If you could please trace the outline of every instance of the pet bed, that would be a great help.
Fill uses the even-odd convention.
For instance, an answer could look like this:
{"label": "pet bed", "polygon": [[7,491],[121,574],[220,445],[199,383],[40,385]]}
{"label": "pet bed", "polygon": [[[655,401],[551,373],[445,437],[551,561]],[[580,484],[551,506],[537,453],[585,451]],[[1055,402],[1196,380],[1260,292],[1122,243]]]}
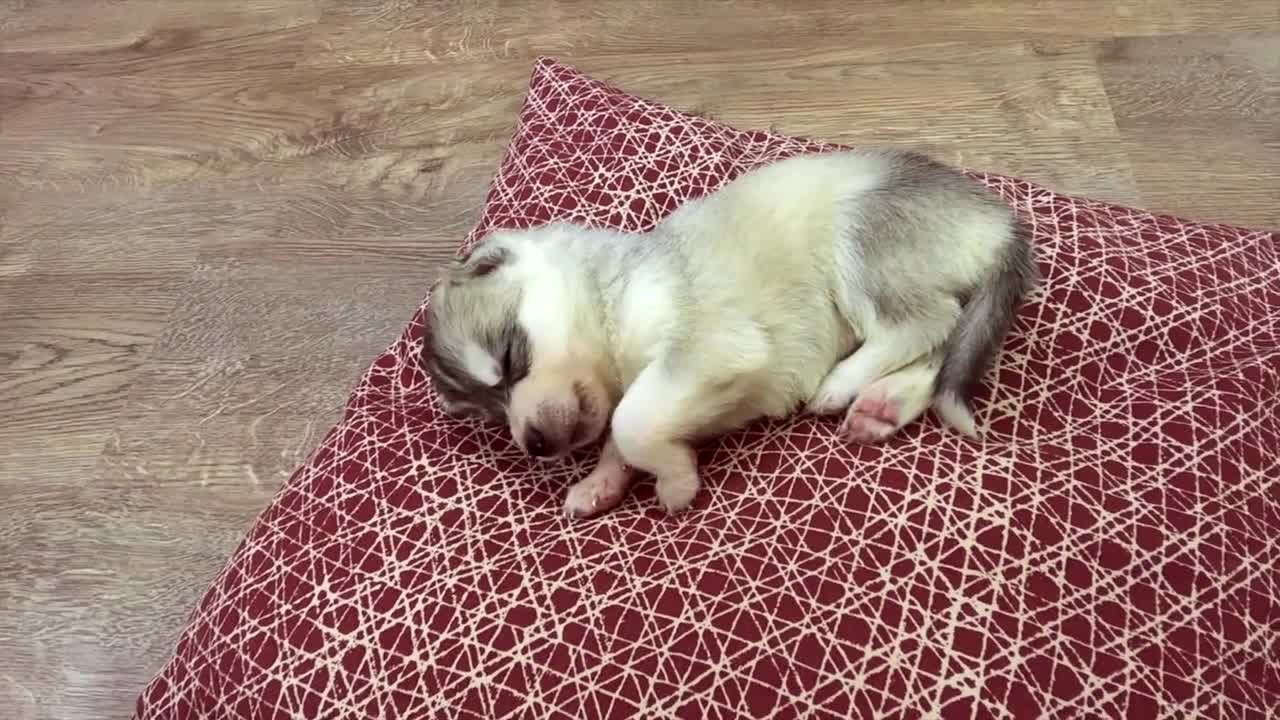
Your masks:
{"label": "pet bed", "polygon": [[[1058,194],[1021,180],[974,172],[1030,221],[1045,283],[1025,308],[975,403],[982,439],[967,440],[928,415],[882,446],[850,446],[841,440],[837,418],[761,423],[707,445],[699,452],[705,487],[690,513],[670,519],[656,507],[651,481],[641,480],[621,507],[596,520],[570,520],[560,511],[564,490],[592,467],[589,453],[561,467],[530,462],[498,428],[444,417],[419,365],[422,309],[362,377],[339,423],[279,491],[200,601],[171,658],[137,700],[137,718],[366,718],[1231,717],[1276,717],[1280,710],[1280,264],[1273,233],[1205,224]],[[833,146],[732,128],[629,95],[551,59],[541,59],[472,241],[490,229],[572,219],[629,230],[646,229],[687,198],[708,192],[751,166]]]}

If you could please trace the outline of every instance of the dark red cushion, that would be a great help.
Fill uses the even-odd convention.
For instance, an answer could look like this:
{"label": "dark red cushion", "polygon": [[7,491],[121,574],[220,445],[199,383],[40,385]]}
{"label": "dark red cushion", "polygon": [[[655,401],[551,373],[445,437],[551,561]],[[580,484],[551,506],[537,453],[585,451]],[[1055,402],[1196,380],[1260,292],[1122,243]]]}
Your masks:
{"label": "dark red cushion", "polygon": [[[692,513],[672,520],[657,509],[647,480],[616,510],[595,521],[569,521],[560,510],[565,487],[591,468],[590,454],[563,468],[527,462],[500,429],[443,417],[418,365],[422,308],[389,350],[376,359],[351,397],[345,416],[267,508],[199,604],[173,656],[137,701],[138,718],[330,718],[681,717],[1276,717],[1280,710],[1280,266],[1275,234],[1193,222],[1061,195],[1016,179],[976,174],[1031,220],[1046,285],[1024,310],[976,406],[984,440],[967,441],[928,416],[882,447],[846,446],[833,418],[758,425],[707,445],[700,455],[706,486]],[[636,231],[754,165],[831,146],[730,128],[627,95],[549,59],[537,63],[519,125],[472,240],[491,228],[570,218]]]}

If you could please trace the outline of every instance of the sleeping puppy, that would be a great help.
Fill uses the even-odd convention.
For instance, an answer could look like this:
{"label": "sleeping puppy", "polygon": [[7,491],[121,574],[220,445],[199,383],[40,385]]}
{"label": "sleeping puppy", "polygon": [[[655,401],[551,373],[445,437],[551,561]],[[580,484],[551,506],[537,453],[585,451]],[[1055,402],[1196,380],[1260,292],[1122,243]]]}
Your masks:
{"label": "sleeping puppy", "polygon": [[844,413],[843,432],[850,442],[881,442],[932,407],[951,428],[972,437],[971,395],[999,348],[1022,301],[1039,280],[1027,230],[1007,205],[957,171],[915,153],[876,149],[803,155],[757,168],[676,210],[649,232],[631,234],[558,222],[523,231],[496,231],[446,269],[428,304],[423,362],[446,412],[505,422],[515,443],[533,457],[556,458],[604,439],[596,469],[568,490],[563,509],[575,517],[608,511],[621,501],[637,470],[654,475],[658,501],[671,514],[688,508],[701,487],[694,449],[702,441],[761,418],[782,418],[802,408],[814,413]]}

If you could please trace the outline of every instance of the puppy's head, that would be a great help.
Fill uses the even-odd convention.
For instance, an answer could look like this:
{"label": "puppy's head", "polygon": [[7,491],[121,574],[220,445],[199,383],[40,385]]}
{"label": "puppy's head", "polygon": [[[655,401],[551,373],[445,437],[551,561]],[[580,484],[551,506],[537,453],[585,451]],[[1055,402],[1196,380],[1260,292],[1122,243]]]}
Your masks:
{"label": "puppy's head", "polygon": [[569,260],[547,251],[545,231],[496,232],[464,257],[452,262],[431,294],[423,352],[423,363],[447,412],[455,416],[469,415],[507,424],[514,441],[530,455],[548,458],[561,456],[601,438],[614,403],[605,383],[598,336],[587,327],[594,307],[582,297]]}

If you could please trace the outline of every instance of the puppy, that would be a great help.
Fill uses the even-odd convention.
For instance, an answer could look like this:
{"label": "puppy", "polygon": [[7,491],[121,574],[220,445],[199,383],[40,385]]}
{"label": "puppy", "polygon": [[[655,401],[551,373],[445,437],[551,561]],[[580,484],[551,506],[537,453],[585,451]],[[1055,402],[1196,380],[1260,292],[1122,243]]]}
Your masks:
{"label": "puppy", "polygon": [[653,474],[659,503],[671,514],[687,509],[701,488],[694,449],[698,443],[761,418],[782,418],[802,408],[814,413],[844,413],[843,432],[850,442],[881,442],[932,407],[954,429],[971,437],[977,432],[970,408],[972,392],[998,350],[1023,300],[1039,281],[1027,230],[1008,206],[958,171],[918,154],[885,148],[801,155],[744,173],[717,191],[683,205],[648,232],[631,234],[558,222],[522,231],[497,230],[446,269],[428,304],[423,363],[447,412],[507,423],[514,442],[533,457],[555,458],[604,439],[597,466],[567,492],[563,509],[577,517],[608,511],[621,501],[636,471]]}

